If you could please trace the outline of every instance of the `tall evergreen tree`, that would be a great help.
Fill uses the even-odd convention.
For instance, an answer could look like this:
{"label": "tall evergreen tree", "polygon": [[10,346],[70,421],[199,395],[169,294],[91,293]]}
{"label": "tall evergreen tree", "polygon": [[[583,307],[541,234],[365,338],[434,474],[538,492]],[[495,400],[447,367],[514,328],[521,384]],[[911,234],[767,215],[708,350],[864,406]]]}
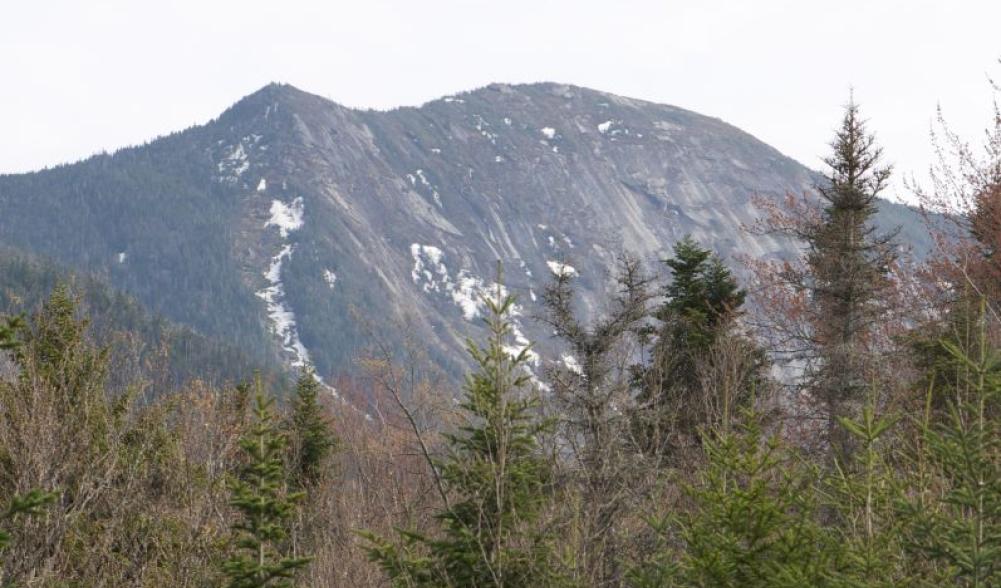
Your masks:
{"label": "tall evergreen tree", "polygon": [[684,324],[677,334],[684,337],[687,342],[697,345],[712,337],[716,327],[730,319],[738,313],[746,298],[746,292],[740,288],[729,269],[710,250],[703,248],[689,235],[674,245],[674,257],[663,261],[671,269],[671,280],[664,292],[666,299],[658,313],[660,319],[665,322],[680,321]]}
{"label": "tall evergreen tree", "polygon": [[664,290],[665,300],[654,314],[660,322],[650,364],[638,367],[639,401],[644,408],[640,418],[641,426],[646,428],[649,448],[657,451],[698,441],[698,426],[706,423],[708,415],[701,413],[698,407],[707,405],[698,396],[703,393],[701,380],[713,361],[710,352],[721,339],[731,338],[742,350],[741,379],[744,383],[741,395],[748,395],[763,361],[763,356],[750,341],[734,335],[733,328],[746,296],[729,269],[710,251],[701,247],[688,235],[674,246],[674,257],[664,261],[671,271],[671,280]]}
{"label": "tall evergreen tree", "polygon": [[318,400],[321,386],[311,369],[305,368],[301,371],[292,400],[292,411],[290,421],[291,434],[293,443],[292,472],[296,482],[300,487],[317,483],[322,479],[324,467],[331,453],[337,445],[337,440]]}
{"label": "tall evergreen tree", "polygon": [[826,204],[818,221],[804,232],[808,244],[806,286],[814,306],[814,335],[817,351],[813,375],[813,391],[824,403],[827,416],[827,436],[835,455],[844,455],[851,452],[852,438],[839,424],[839,417],[857,416],[868,385],[871,334],[882,313],[881,295],[888,285],[887,273],[895,257],[891,235],[877,235],[871,218],[877,211],[877,198],[887,184],[891,171],[890,167],[881,165],[882,149],[876,145],[874,136],[868,133],[857,104],[852,99],[845,109],[843,120],[832,144],[833,154],[824,160],[830,171],[817,191]]}
{"label": "tall evergreen tree", "polygon": [[468,351],[480,369],[467,377],[462,408],[470,419],[457,433],[447,435],[448,455],[437,466],[450,496],[455,497],[437,516],[441,526],[440,536],[432,537],[414,532],[402,532],[403,546],[397,546],[370,534],[370,557],[381,565],[395,586],[518,587],[559,585],[561,580],[556,567],[551,537],[537,528],[547,497],[550,471],[537,445],[537,437],[548,425],[532,416],[536,405],[529,376],[524,369],[529,358],[527,346],[514,355],[510,353],[511,324],[508,319],[515,301],[498,286],[496,296],[484,298],[489,314],[487,321],[490,336],[485,348],[469,342]]}
{"label": "tall evergreen tree", "polygon": [[241,440],[240,445],[248,460],[233,483],[231,504],[240,514],[240,519],[232,525],[235,537],[235,553],[223,565],[223,571],[229,579],[228,585],[232,588],[292,587],[294,575],[309,563],[310,557],[294,557],[289,554],[287,526],[303,493],[289,493],[287,489],[287,474],[282,457],[287,441],[277,429],[272,411],[273,400],[265,397],[258,382],[254,409],[255,421],[251,429]]}

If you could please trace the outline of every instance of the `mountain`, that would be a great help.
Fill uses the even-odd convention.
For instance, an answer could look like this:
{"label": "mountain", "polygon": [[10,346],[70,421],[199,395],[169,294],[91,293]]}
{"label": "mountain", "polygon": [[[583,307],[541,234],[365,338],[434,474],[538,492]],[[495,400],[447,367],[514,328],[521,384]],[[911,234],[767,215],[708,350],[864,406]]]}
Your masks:
{"label": "mountain", "polygon": [[57,285],[65,285],[88,324],[87,334],[99,345],[112,349],[116,364],[112,376],[127,380],[139,372],[157,385],[150,390],[158,392],[174,390],[195,380],[218,386],[243,381],[256,371],[262,373],[266,382],[278,391],[287,386],[289,379],[286,368],[276,361],[252,359],[233,342],[212,340],[190,329],[149,313],[132,297],[115,290],[95,277],[75,273],[49,261],[6,248],[0,248],[0,317],[34,314],[47,301]]}
{"label": "mountain", "polygon": [[[585,310],[597,313],[617,255],[627,251],[651,262],[666,255],[675,241],[689,233],[731,261],[737,253],[766,257],[790,255],[791,244],[743,230],[757,218],[751,196],[775,197],[812,186],[816,174],[732,125],[690,111],[566,85],[546,83],[514,86],[497,84],[416,107],[382,111],[356,111],[287,85],[270,85],[239,101],[214,121],[145,144],[35,173],[0,176],[0,242],[97,276],[133,296],[152,311],[213,338],[234,342],[253,358],[279,357],[292,365],[310,361],[325,377],[353,369],[353,361],[375,335],[392,341],[405,328],[448,372],[463,368],[463,337],[477,333],[482,306],[479,296],[493,286],[497,259],[503,263],[505,284],[520,297],[519,340],[536,339],[547,358],[547,332],[530,318],[538,311],[536,299],[553,271],[579,273]],[[920,251],[929,245],[914,210],[885,202],[879,220],[886,227],[902,225],[901,241]]]}

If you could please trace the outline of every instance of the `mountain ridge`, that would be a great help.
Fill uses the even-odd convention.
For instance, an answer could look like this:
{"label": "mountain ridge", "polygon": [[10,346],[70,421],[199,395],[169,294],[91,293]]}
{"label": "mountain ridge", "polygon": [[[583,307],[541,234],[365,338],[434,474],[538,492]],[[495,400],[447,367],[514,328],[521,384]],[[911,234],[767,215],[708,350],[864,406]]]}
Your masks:
{"label": "mountain ridge", "polygon": [[[160,314],[207,335],[241,342],[254,354],[277,354],[293,365],[312,362],[324,376],[351,369],[377,333],[393,332],[407,323],[437,363],[453,374],[465,368],[461,347],[465,336],[478,332],[479,296],[492,286],[496,259],[504,262],[508,287],[521,295],[520,339],[540,341],[539,369],[557,355],[543,329],[528,318],[538,312],[537,299],[554,268],[569,267],[580,275],[582,309],[592,316],[599,311],[618,254],[629,252],[655,265],[684,234],[691,234],[732,262],[736,253],[767,257],[792,255],[790,243],[741,230],[757,218],[750,196],[777,197],[812,187],[817,174],[731,124],[687,110],[549,82],[517,85],[496,84],[412,106],[382,111],[352,109],[286,84],[270,84],[242,98],[211,121],[137,146],[40,172],[0,176],[0,242],[104,277]],[[884,203],[884,225],[919,223],[913,210]],[[921,231],[908,230],[904,241],[920,249]]]}
{"label": "mountain ridge", "polygon": [[[275,97],[290,99],[306,99],[319,101],[339,109],[361,113],[391,113],[396,111],[419,110],[433,104],[467,96],[502,89],[534,88],[549,89],[565,88],[605,96],[624,103],[632,103],[643,106],[663,107],[698,116],[708,121],[715,121],[766,145],[761,139],[737,126],[718,117],[707,115],[685,108],[649,100],[639,99],[577,85],[550,81],[543,82],[511,83],[493,82],[480,87],[439,96],[415,105],[401,105],[383,109],[363,107],[353,107],[342,104],[331,98],[304,90],[291,83],[272,81],[239,99],[215,117],[201,123],[195,123],[185,128],[154,136],[139,143],[108,149],[77,159],[22,172],[0,172],[0,177],[24,175],[52,170],[104,157],[112,157],[121,152],[144,148],[155,142],[177,136],[222,121],[228,113],[251,107],[260,100],[271,100]],[[784,157],[789,157],[776,148],[772,147],[776,152]]]}

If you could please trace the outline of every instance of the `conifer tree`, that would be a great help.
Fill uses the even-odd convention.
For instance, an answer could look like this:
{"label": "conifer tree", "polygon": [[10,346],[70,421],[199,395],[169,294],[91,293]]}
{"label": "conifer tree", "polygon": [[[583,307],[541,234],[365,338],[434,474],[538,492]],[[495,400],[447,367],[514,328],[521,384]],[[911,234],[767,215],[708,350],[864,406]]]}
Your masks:
{"label": "conifer tree", "polygon": [[832,585],[842,587],[890,588],[901,585],[910,580],[902,542],[903,530],[894,511],[895,502],[902,493],[901,479],[893,468],[886,446],[887,438],[897,423],[897,419],[889,416],[878,416],[871,397],[857,419],[841,418],[840,423],[854,439],[859,450],[852,455],[853,463],[837,463],[834,471],[830,472],[824,504],[829,514],[830,527],[840,546],[843,557],[840,565],[833,569],[831,576]]}
{"label": "conifer tree", "polygon": [[[110,401],[107,388],[110,372],[108,347],[96,347],[86,336],[89,320],[77,317],[77,301],[66,284],[58,284],[40,310],[32,315],[31,323],[19,320],[11,323],[17,330],[12,356],[23,377],[28,372],[43,381],[52,395],[52,399],[61,409],[69,427],[81,438],[87,437],[88,443],[79,442],[81,446],[100,450],[107,442],[106,438],[111,428],[122,424],[120,411],[130,398],[123,394],[114,405]],[[72,488],[66,488],[67,492],[72,493]]]}
{"label": "conifer tree", "polygon": [[999,374],[1001,355],[987,344],[986,316],[982,305],[977,356],[973,357],[966,351],[946,340],[943,344],[956,362],[968,367],[965,387],[948,408],[948,418],[941,422],[926,421],[920,445],[908,466],[916,475],[929,468],[933,475],[916,477],[918,483],[900,504],[900,516],[907,524],[905,542],[917,561],[930,562],[928,575],[957,586],[980,587],[995,586],[1001,584],[1001,418],[1001,378]]}
{"label": "conifer tree", "polygon": [[258,379],[254,410],[255,422],[239,443],[249,461],[242,467],[237,479],[233,481],[231,504],[240,513],[240,519],[233,524],[235,552],[222,566],[231,588],[292,587],[295,574],[309,563],[310,557],[294,557],[289,555],[287,526],[303,493],[289,493],[287,489],[287,475],[282,457],[286,442],[284,437],[277,429],[272,411],[273,400],[264,396]]}
{"label": "conifer tree", "polygon": [[707,405],[699,397],[702,386],[700,380],[711,362],[710,350],[723,339],[730,338],[742,348],[747,359],[739,369],[746,384],[741,392],[748,396],[765,358],[752,342],[734,335],[733,328],[747,294],[719,258],[700,246],[688,235],[675,245],[674,257],[664,261],[671,271],[671,280],[664,290],[665,300],[654,314],[660,322],[650,364],[638,367],[639,401],[645,408],[640,418],[641,426],[648,429],[648,449],[659,451],[698,440],[698,427],[707,423],[708,415],[701,413],[697,407]]}
{"label": "conifer tree", "polygon": [[[32,576],[31,566],[52,566],[58,559],[64,573],[79,573],[85,566],[80,561],[99,569],[111,560],[126,557],[123,553],[107,554],[87,545],[100,545],[112,534],[124,544],[145,540],[114,531],[110,521],[121,514],[119,497],[134,487],[130,468],[156,470],[128,445],[137,439],[138,431],[131,419],[131,394],[108,386],[110,369],[108,349],[95,346],[86,333],[87,321],[78,317],[75,298],[65,285],[59,285],[29,321],[8,322],[7,349],[17,377],[0,379],[0,471],[0,496],[15,497],[12,511],[37,511],[41,505],[51,503],[51,517],[45,530],[14,527],[16,540],[8,555],[9,570],[21,582]],[[76,543],[78,561],[67,559],[64,550]],[[60,501],[41,490],[59,489]],[[38,488],[23,494],[22,488]]]}
{"label": "conifer tree", "polygon": [[480,369],[466,378],[465,395],[461,407],[470,419],[455,433],[447,435],[448,455],[436,465],[452,499],[437,516],[441,527],[439,536],[433,537],[415,532],[401,532],[403,545],[396,545],[367,533],[370,542],[369,555],[389,576],[394,586],[517,587],[560,585],[562,579],[556,567],[551,537],[537,528],[547,499],[550,471],[537,446],[537,437],[548,425],[532,416],[536,406],[529,375],[523,370],[529,357],[527,347],[510,354],[511,324],[508,319],[515,301],[498,285],[495,297],[487,297],[489,340],[484,348],[469,342],[468,351]]}
{"label": "conifer tree", "polygon": [[[961,400],[970,388],[971,367],[968,363],[957,361],[951,349],[961,349],[964,355],[975,357],[980,356],[980,299],[976,291],[983,291],[967,282],[955,284],[953,299],[945,303],[941,313],[908,333],[907,341],[912,361],[921,376],[914,387],[921,392],[912,397],[913,405],[927,404],[926,408],[930,410],[929,418],[934,421],[949,420],[949,406]],[[986,342],[989,348],[993,345],[989,333]]]}
{"label": "conifer tree", "polygon": [[34,347],[33,354],[49,374],[53,376],[60,372],[59,367],[62,362],[73,357],[74,351],[84,339],[84,334],[88,326],[88,320],[77,319],[77,303],[66,284],[59,284],[53,290],[42,311],[34,321],[34,331],[26,338],[32,342]]}
{"label": "conifer tree", "polygon": [[851,452],[852,438],[839,424],[839,417],[857,416],[865,395],[871,362],[870,338],[875,324],[882,312],[881,295],[888,286],[887,272],[895,257],[891,235],[877,235],[871,218],[877,211],[877,198],[887,184],[891,171],[890,167],[881,165],[882,149],[876,145],[874,136],[868,133],[857,104],[852,99],[845,109],[843,120],[832,144],[833,154],[824,160],[830,171],[817,190],[825,205],[817,222],[805,230],[808,248],[806,277],[803,285],[809,292],[813,306],[814,340],[817,350],[812,383],[813,391],[824,403],[827,416],[827,435],[834,455],[846,455]]}
{"label": "conifer tree", "polygon": [[11,317],[0,322],[0,351],[9,351],[14,349],[18,346],[17,333],[19,329],[23,328],[23,320],[19,317]]}
{"label": "conifer tree", "polygon": [[[107,387],[110,370],[108,348],[95,346],[86,336],[88,321],[77,316],[77,301],[66,284],[58,284],[40,309],[31,316],[30,323],[19,318],[8,322],[11,356],[22,377],[37,378],[49,401],[59,408],[67,429],[67,436],[74,439],[78,452],[94,451],[90,458],[96,458],[107,446],[112,430],[123,426],[122,411],[130,399],[125,393],[112,401]],[[77,489],[68,485],[64,490],[71,497]]]}
{"label": "conifer tree", "polygon": [[582,318],[575,306],[574,273],[557,273],[542,295],[545,313],[542,319],[566,346],[563,363],[547,370],[547,382],[551,390],[550,399],[556,418],[559,441],[567,457],[564,478],[578,500],[572,513],[578,542],[574,559],[575,576],[582,584],[612,586],[620,584],[623,573],[622,559],[633,536],[623,520],[628,516],[628,508],[649,485],[650,473],[658,459],[636,451],[636,441],[630,433],[633,393],[630,361],[649,313],[650,282],[637,260],[623,256],[616,276],[617,286],[606,315],[589,322]]}
{"label": "conifer tree", "polygon": [[290,426],[293,444],[292,472],[296,482],[300,487],[317,483],[322,479],[324,467],[329,456],[336,446],[337,440],[318,400],[321,386],[311,369],[305,368],[300,373],[292,400],[292,412],[290,420]]}
{"label": "conifer tree", "polygon": [[804,462],[777,437],[764,439],[757,417],[749,413],[735,431],[709,434],[703,444],[707,460],[696,481],[683,488],[692,505],[683,513],[666,517],[655,525],[663,541],[661,550],[650,561],[644,562],[633,571],[631,581],[633,586],[650,588],[664,586],[731,588],[819,587],[828,585],[825,577],[839,553],[830,533],[818,524],[815,486],[818,475],[817,469]]}
{"label": "conifer tree", "polygon": [[710,250],[702,248],[691,236],[687,236],[674,245],[674,257],[663,262],[671,269],[671,281],[665,289],[666,300],[659,310],[658,315],[664,321],[683,319],[690,330],[684,333],[688,341],[695,343],[712,336],[716,326],[728,320],[738,313],[746,298],[746,292],[740,288],[729,269]]}

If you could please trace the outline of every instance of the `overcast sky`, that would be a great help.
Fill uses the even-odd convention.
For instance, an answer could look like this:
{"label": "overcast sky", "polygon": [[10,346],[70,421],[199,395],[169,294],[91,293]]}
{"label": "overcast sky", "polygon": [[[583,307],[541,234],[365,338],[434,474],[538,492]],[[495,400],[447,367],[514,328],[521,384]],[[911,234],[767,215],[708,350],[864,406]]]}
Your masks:
{"label": "overcast sky", "polygon": [[493,0],[161,0],[5,1],[0,24],[0,172],[28,171],[135,143],[211,119],[236,100],[271,81],[284,81],[350,106],[376,108],[418,104],[443,95],[496,82],[558,81],[684,107],[734,123],[803,163],[817,168],[851,86],[898,172],[923,175],[931,159],[928,130],[938,102],[957,131],[974,139],[990,116],[989,74],[1001,79],[1000,0],[872,0],[868,1],[742,0]]}

